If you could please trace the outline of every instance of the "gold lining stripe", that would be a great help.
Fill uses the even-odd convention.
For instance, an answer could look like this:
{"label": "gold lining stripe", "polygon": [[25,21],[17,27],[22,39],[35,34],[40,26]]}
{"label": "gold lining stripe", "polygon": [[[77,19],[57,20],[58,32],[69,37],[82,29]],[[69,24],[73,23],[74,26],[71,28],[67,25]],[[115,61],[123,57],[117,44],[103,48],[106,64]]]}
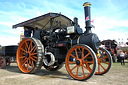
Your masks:
{"label": "gold lining stripe", "polygon": [[71,41],[71,48],[72,46],[72,40],[73,39],[69,38]]}
{"label": "gold lining stripe", "polygon": [[83,4],[84,8],[86,6],[90,6],[92,5],[88,2],[87,2]]}
{"label": "gold lining stripe", "polygon": [[77,40],[77,44],[79,44],[80,36],[79,36]]}

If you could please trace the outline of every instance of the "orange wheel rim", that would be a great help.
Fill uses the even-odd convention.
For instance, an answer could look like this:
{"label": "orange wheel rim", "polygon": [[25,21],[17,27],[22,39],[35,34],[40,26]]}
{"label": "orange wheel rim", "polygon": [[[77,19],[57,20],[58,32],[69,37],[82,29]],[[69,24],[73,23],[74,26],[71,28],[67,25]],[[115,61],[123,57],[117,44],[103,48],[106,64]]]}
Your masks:
{"label": "orange wheel rim", "polygon": [[94,60],[92,56],[94,56],[92,54],[86,47],[82,46],[76,46],[72,48],[71,48],[67,54],[65,62],[66,66],[66,68],[68,72],[71,76],[72,77],[75,79],[82,80],[86,79],[87,78],[92,74],[92,70],[94,67]]}
{"label": "orange wheel rim", "polygon": [[109,57],[109,55],[106,51],[105,53],[105,50],[104,50],[100,48],[99,47],[100,56],[97,55],[98,65],[98,66],[97,70],[95,74],[103,74],[109,69],[110,61],[111,61]]}
{"label": "orange wheel rim", "polygon": [[27,73],[31,72],[34,68],[35,66],[36,61],[37,63],[37,49],[35,43],[34,44],[33,40],[29,39],[24,39],[19,45],[17,52],[17,63],[19,68],[22,72]]}

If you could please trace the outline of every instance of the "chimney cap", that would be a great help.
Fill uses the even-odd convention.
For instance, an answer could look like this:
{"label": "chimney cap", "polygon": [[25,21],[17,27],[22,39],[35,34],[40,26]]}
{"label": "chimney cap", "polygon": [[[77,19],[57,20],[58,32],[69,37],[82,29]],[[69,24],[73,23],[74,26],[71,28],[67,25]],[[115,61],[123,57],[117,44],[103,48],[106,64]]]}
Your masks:
{"label": "chimney cap", "polygon": [[82,5],[85,7],[86,6],[90,6],[92,5],[88,2],[86,2]]}

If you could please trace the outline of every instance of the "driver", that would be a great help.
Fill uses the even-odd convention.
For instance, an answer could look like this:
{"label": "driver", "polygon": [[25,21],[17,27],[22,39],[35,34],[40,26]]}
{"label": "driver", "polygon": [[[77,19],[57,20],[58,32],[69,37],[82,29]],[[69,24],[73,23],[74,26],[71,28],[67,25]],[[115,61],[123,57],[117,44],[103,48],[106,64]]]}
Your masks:
{"label": "driver", "polygon": [[26,26],[24,26],[24,37],[31,37],[32,30],[28,27]]}

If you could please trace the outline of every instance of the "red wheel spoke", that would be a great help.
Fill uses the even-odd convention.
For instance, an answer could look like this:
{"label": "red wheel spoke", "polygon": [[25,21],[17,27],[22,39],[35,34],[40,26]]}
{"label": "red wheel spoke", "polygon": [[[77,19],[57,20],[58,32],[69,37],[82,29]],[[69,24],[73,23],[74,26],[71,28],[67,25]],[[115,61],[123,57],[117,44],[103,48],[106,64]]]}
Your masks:
{"label": "red wheel spoke", "polygon": [[88,68],[83,65],[83,67],[89,71],[90,73],[91,71],[92,70]]}
{"label": "red wheel spoke", "polygon": [[28,51],[30,51],[30,49],[32,41],[29,43]]}
{"label": "red wheel spoke", "polygon": [[103,54],[103,50],[100,56],[100,58],[101,58]]}
{"label": "red wheel spoke", "polygon": [[69,62],[69,64],[76,64],[76,62]]}
{"label": "red wheel spoke", "polygon": [[25,58],[22,63],[24,63],[25,62],[27,58],[25,56]]}
{"label": "red wheel spoke", "polygon": [[29,60],[29,64],[33,69],[34,67],[34,65],[32,60],[30,58]]}
{"label": "red wheel spoke", "polygon": [[36,60],[34,58],[30,57],[32,60],[36,62]]}
{"label": "red wheel spoke", "polygon": [[77,66],[76,76],[78,76],[79,66]]}
{"label": "red wheel spoke", "polygon": [[104,59],[109,57],[106,56],[102,58],[100,59],[102,60]]}
{"label": "red wheel spoke", "polygon": [[38,53],[33,53],[30,55],[36,55]]}
{"label": "red wheel spoke", "polygon": [[32,56],[32,57],[37,59],[37,57],[36,56]]}
{"label": "red wheel spoke", "polygon": [[25,53],[22,54],[25,55]]}
{"label": "red wheel spoke", "polygon": [[70,56],[71,56],[77,60],[77,59],[74,55],[70,54]]}
{"label": "red wheel spoke", "polygon": [[109,63],[101,61],[103,63],[109,65]]}
{"label": "red wheel spoke", "polygon": [[84,59],[91,54],[89,53],[82,58]]}
{"label": "red wheel spoke", "polygon": [[34,67],[33,62],[30,58],[29,60],[29,65],[33,68]]}
{"label": "red wheel spoke", "polygon": [[31,48],[32,50],[32,40],[30,44]]}
{"label": "red wheel spoke", "polygon": [[27,42],[25,42],[26,46],[26,52],[28,48]]}
{"label": "red wheel spoke", "polygon": [[34,64],[32,60],[31,66],[32,64],[32,68],[34,68]]}
{"label": "red wheel spoke", "polygon": [[100,72],[100,67],[98,63],[98,72]]}
{"label": "red wheel spoke", "polygon": [[87,68],[91,70],[90,65],[91,64],[86,64],[87,66]]}
{"label": "red wheel spoke", "polygon": [[26,52],[23,48],[19,48],[26,53],[27,51]]}
{"label": "red wheel spoke", "polygon": [[37,46],[35,46],[31,49],[30,53],[31,52],[35,49],[37,49],[35,47]]}
{"label": "red wheel spoke", "polygon": [[18,57],[21,58],[25,58],[25,56],[20,56],[22,57]]}
{"label": "red wheel spoke", "polygon": [[92,61],[91,61],[82,62],[85,64],[86,63],[95,63]]}
{"label": "red wheel spoke", "polygon": [[31,59],[29,57],[29,64],[31,67]]}
{"label": "red wheel spoke", "polygon": [[29,64],[27,59],[27,72],[29,68]]}
{"label": "red wheel spoke", "polygon": [[27,58],[24,63],[23,63],[21,67],[23,67],[26,63],[28,60]]}
{"label": "red wheel spoke", "polygon": [[106,70],[103,66],[99,63],[100,66],[105,70]]}
{"label": "red wheel spoke", "polygon": [[78,58],[77,48],[75,50],[76,56],[77,60]]}
{"label": "red wheel spoke", "polygon": [[25,46],[26,53],[28,51],[26,47]]}
{"label": "red wheel spoke", "polygon": [[84,69],[82,65],[81,68],[82,66],[83,77],[85,77]]}
{"label": "red wheel spoke", "polygon": [[84,49],[82,47],[82,51],[81,60],[84,56]]}
{"label": "red wheel spoke", "polygon": [[33,54],[36,50],[36,47],[33,51]]}
{"label": "red wheel spoke", "polygon": [[75,69],[77,66],[74,66],[71,70],[71,71]]}

